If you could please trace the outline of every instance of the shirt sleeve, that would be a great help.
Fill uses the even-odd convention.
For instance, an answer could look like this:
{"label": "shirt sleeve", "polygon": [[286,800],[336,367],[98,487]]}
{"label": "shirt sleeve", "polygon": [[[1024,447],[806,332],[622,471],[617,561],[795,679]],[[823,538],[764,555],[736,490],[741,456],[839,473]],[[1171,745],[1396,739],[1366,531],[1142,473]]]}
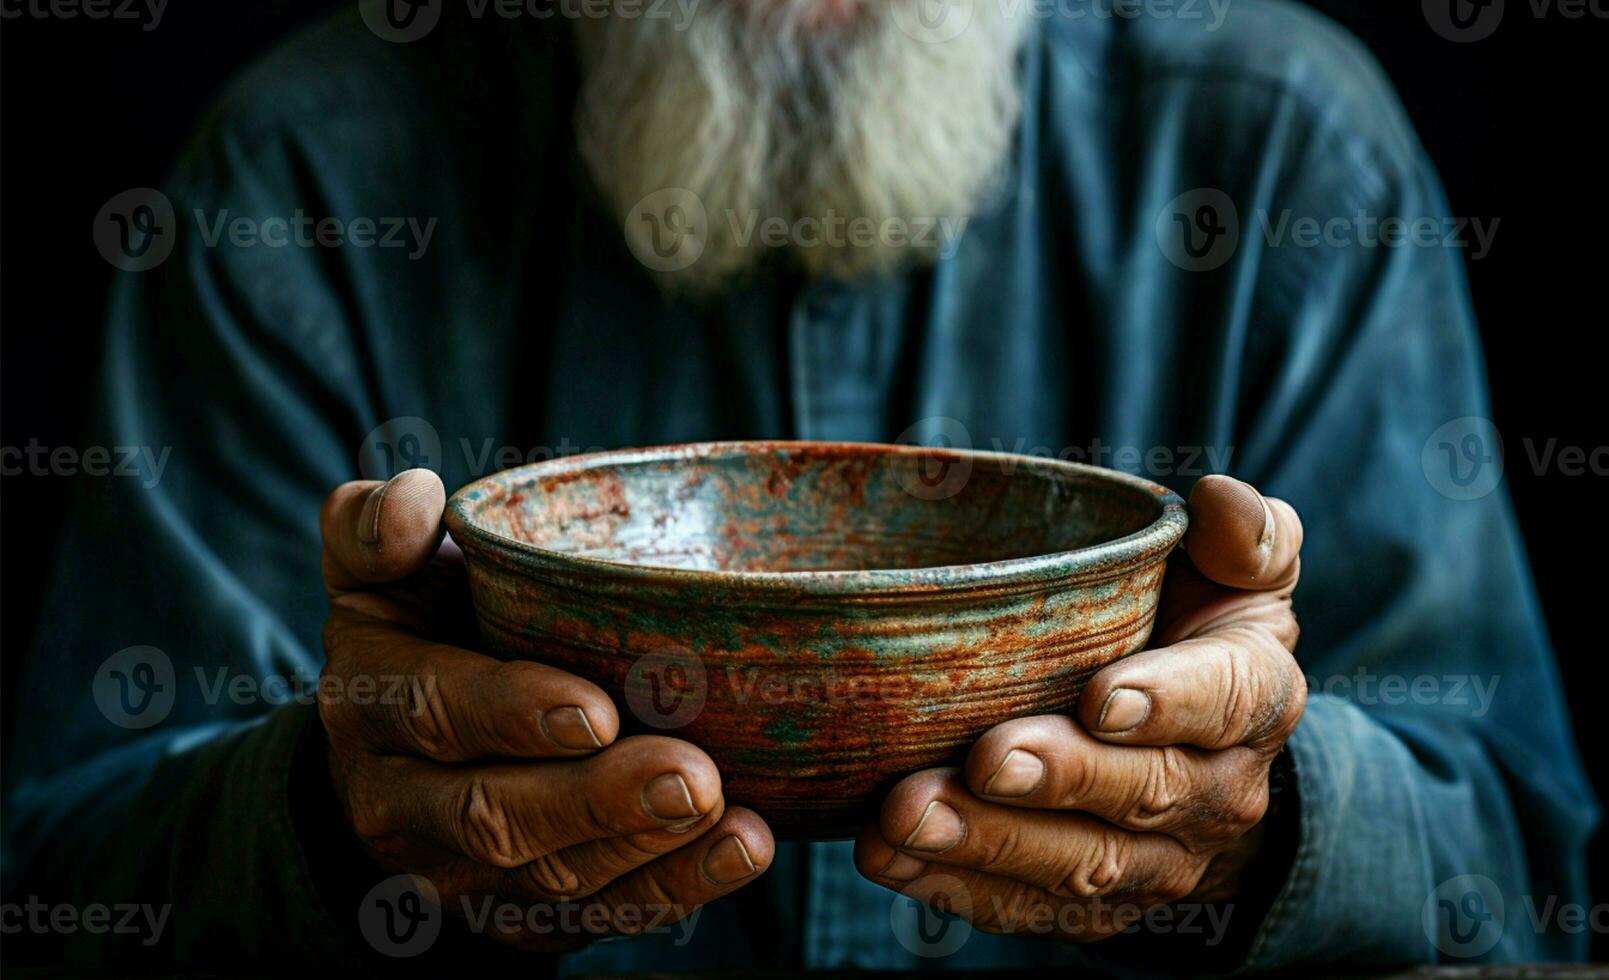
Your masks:
{"label": "shirt sleeve", "polygon": [[7,893],[50,905],[140,907],[132,928],[15,938],[59,945],[43,958],[189,967],[296,962],[351,963],[356,910],[325,908],[293,821],[292,762],[311,725],[325,603],[319,570],[318,507],[329,489],[357,476],[358,438],[370,393],[353,351],[349,294],[329,249],[230,244],[226,223],[245,216],[259,222],[320,201],[318,190],[298,179],[297,147],[289,137],[244,139],[215,128],[205,131],[164,192],[147,195],[158,225],[173,235],[171,255],[147,271],[119,271],[111,303],[98,409],[85,444],[108,447],[113,463],[106,476],[77,476],[14,721],[5,817]]}
{"label": "shirt sleeve", "polygon": [[[1229,274],[1245,284],[1248,315],[1234,410],[1236,474],[1292,504],[1304,519],[1303,575],[1295,600],[1303,635],[1297,654],[1311,687],[1306,715],[1289,743],[1300,824],[1292,868],[1250,946],[1246,967],[1260,970],[1342,962],[1361,966],[1445,962],[1574,960],[1584,955],[1587,938],[1544,910],[1587,901],[1585,847],[1598,815],[1573,739],[1557,670],[1501,470],[1502,448],[1491,415],[1463,263],[1479,248],[1472,223],[1453,220],[1432,167],[1387,93],[1374,122],[1338,118],[1288,127],[1285,156],[1270,161],[1256,190],[1242,199],[1242,245]],[[1302,218],[1315,219],[1316,234],[1295,237]]]}

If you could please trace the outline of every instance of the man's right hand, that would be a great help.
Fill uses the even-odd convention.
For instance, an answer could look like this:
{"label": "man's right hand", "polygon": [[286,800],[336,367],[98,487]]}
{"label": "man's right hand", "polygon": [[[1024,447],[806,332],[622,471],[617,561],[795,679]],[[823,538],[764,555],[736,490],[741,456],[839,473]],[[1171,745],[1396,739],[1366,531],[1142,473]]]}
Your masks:
{"label": "man's right hand", "polygon": [[[756,878],[771,862],[775,845],[768,828],[752,810],[725,808],[719,773],[708,755],[689,743],[667,737],[639,736],[616,741],[620,722],[609,696],[588,681],[535,662],[502,662],[455,644],[474,636],[461,553],[443,533],[444,488],[436,473],[414,469],[385,483],[353,482],[336,489],[322,508],[323,574],[332,609],[323,635],[327,659],[318,707],[328,737],[330,778],[353,829],[375,862],[390,871],[420,874],[432,882],[449,910],[490,896],[522,907],[571,901],[600,906],[618,934],[669,923]],[[498,933],[493,936],[538,951],[563,951],[601,937],[593,933]]]}

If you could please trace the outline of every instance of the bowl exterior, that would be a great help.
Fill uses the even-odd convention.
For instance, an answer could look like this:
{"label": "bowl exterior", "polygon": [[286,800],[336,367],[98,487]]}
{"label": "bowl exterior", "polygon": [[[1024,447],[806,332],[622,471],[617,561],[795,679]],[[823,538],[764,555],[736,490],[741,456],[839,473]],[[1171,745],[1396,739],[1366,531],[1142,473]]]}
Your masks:
{"label": "bowl exterior", "polygon": [[948,590],[926,569],[931,589],[915,594],[826,595],[770,589],[748,595],[739,587],[712,588],[700,577],[623,580],[609,573],[464,541],[474,605],[484,638],[495,655],[548,663],[596,682],[618,702],[625,728],[682,737],[706,750],[721,769],[726,800],[758,810],[782,839],[825,839],[853,835],[886,789],[900,778],[923,768],[958,762],[981,733],[1010,718],[1069,710],[1093,672],[1145,645],[1155,616],[1169,544],[1124,567],[1001,588],[974,584]]}

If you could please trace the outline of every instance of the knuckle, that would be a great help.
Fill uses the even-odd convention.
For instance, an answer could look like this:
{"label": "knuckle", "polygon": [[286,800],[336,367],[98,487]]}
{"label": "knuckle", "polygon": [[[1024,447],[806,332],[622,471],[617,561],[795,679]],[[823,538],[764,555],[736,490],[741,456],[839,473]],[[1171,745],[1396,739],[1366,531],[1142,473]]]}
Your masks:
{"label": "knuckle", "polygon": [[561,853],[544,854],[520,866],[520,873],[529,891],[541,901],[563,902],[588,894],[595,889],[587,888],[582,878]]}
{"label": "knuckle", "polygon": [[1008,818],[986,832],[980,834],[977,845],[981,851],[980,870],[998,871],[1015,866],[1023,848],[1022,828],[1018,820]]}
{"label": "knuckle", "polygon": [[437,672],[433,667],[424,666],[409,683],[407,696],[394,709],[402,714],[398,720],[399,726],[423,754],[439,761],[455,761],[457,736],[451,712],[442,693]]}
{"label": "knuckle", "polygon": [[1249,792],[1241,794],[1226,807],[1224,816],[1232,838],[1238,839],[1261,822],[1266,815],[1269,801],[1269,793],[1266,777]]}
{"label": "knuckle", "polygon": [[1187,761],[1177,746],[1167,746],[1158,750],[1148,769],[1137,800],[1130,811],[1126,822],[1141,829],[1150,829],[1172,820],[1190,797],[1190,783]]}
{"label": "knuckle", "polygon": [[517,821],[512,819],[508,806],[497,795],[490,781],[480,776],[473,776],[465,784],[457,804],[459,836],[466,854],[472,858],[499,868],[515,868],[525,863],[529,852],[526,837]]}
{"label": "knuckle", "polygon": [[1074,856],[1073,861],[1057,885],[1056,893],[1063,897],[1078,899],[1093,899],[1107,896],[1117,892],[1123,881],[1128,862],[1128,846],[1122,834],[1100,832],[1092,836],[1088,846],[1080,853]]}
{"label": "knuckle", "polygon": [[1304,715],[1309,691],[1306,676],[1294,659],[1290,659],[1287,670],[1289,677],[1289,693],[1284,712],[1280,719],[1280,733],[1287,737],[1294,731]]}

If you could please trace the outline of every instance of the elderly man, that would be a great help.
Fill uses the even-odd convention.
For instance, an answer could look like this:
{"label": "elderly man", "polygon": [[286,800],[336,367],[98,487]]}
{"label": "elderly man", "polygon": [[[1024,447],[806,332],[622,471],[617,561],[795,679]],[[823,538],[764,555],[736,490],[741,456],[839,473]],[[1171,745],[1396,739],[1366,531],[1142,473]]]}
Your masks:
{"label": "elderly man", "polygon": [[[364,6],[318,25],[249,70],[209,117],[159,204],[132,223],[174,250],[120,279],[113,301],[102,418],[107,444],[172,448],[161,479],[91,484],[74,511],[27,679],[7,809],[9,891],[48,902],[166,910],[162,926],[56,935],[66,954],[197,968],[397,964],[510,956],[576,973],[633,968],[856,967],[1075,965],[1188,970],[1577,957],[1581,938],[1521,908],[1582,899],[1584,843],[1595,822],[1507,498],[1481,482],[1482,373],[1458,251],[1366,229],[1445,216],[1438,184],[1387,83],[1356,45],[1313,14],[1270,0],[1112,16],[1112,8],[967,0],[711,0],[608,11]],[[961,440],[986,448],[1047,451],[1137,469],[1189,490],[1194,527],[1171,568],[1152,648],[1096,675],[1073,715],[1016,719],[985,734],[957,768],[916,773],[895,786],[854,843],[777,844],[759,814],[725,802],[720,771],[697,746],[667,735],[626,735],[618,706],[597,686],[543,665],[492,661],[466,629],[461,561],[439,528],[444,490],[543,447],[644,445],[730,437]],[[1305,237],[1280,230],[1358,216],[1362,235]],[[337,697],[270,697],[319,671]],[[357,695],[374,678],[401,678],[401,698]],[[386,249],[383,228],[433,230]]]}

